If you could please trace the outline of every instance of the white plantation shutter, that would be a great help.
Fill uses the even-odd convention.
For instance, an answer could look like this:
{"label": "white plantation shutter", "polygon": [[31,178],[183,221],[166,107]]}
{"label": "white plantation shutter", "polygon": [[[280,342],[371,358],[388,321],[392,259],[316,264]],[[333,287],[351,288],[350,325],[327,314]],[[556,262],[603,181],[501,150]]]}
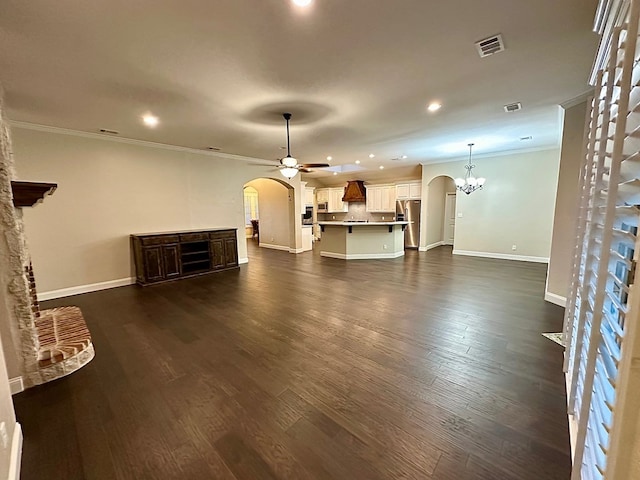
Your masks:
{"label": "white plantation shutter", "polygon": [[634,299],[636,264],[640,251],[637,234],[640,216],[640,42],[638,35],[639,10],[638,1],[631,1],[624,25],[612,29],[607,63],[596,75],[595,95],[592,102],[585,135],[585,152],[580,178],[580,203],[571,293],[567,305],[565,323],[566,356],[565,362],[568,384],[568,411],[577,425],[572,480],[589,479],[630,479],[629,451],[634,446],[624,443],[632,437],[637,423],[637,398],[640,391],[640,375],[635,374],[638,306]]}

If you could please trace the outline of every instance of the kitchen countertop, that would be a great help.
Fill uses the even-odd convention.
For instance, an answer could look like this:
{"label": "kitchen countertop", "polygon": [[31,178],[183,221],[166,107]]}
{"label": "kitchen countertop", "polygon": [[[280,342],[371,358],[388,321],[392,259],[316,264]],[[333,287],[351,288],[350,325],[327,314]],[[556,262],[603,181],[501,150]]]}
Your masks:
{"label": "kitchen countertop", "polygon": [[317,222],[319,225],[334,226],[359,226],[382,225],[386,226],[391,225],[407,225],[414,222],[402,221],[373,221],[369,222],[351,221],[321,221]]}

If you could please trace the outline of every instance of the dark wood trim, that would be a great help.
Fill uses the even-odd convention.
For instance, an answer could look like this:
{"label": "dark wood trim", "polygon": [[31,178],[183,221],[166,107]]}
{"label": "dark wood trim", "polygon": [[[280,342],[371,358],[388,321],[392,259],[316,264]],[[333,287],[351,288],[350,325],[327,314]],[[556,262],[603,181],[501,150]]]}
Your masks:
{"label": "dark wood trim", "polygon": [[16,208],[31,207],[42,201],[46,195],[52,195],[57,187],[56,183],[35,182],[17,181],[11,181],[13,197],[13,203]]}

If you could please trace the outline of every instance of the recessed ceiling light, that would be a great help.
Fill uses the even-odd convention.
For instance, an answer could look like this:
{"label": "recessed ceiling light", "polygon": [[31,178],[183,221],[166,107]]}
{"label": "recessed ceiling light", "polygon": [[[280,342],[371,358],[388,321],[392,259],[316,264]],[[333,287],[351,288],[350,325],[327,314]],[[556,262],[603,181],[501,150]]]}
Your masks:
{"label": "recessed ceiling light", "polygon": [[373,158],[376,156],[373,154],[369,154],[369,158]]}
{"label": "recessed ceiling light", "polygon": [[433,102],[429,104],[427,108],[429,112],[435,112],[439,110],[442,106],[441,104],[436,102]]}
{"label": "recessed ceiling light", "polygon": [[331,161],[333,159],[332,156],[327,156],[326,159],[327,161]]}
{"label": "recessed ceiling light", "polygon": [[157,126],[159,124],[159,120],[156,116],[149,114],[147,114],[142,117],[142,119],[145,125],[152,128]]}
{"label": "recessed ceiling light", "polygon": [[312,2],[312,0],[292,0],[294,4],[301,7],[305,7],[309,6]]}
{"label": "recessed ceiling light", "polygon": [[362,162],[360,160],[356,160],[355,162],[356,164],[360,164]]}
{"label": "recessed ceiling light", "polygon": [[337,172],[333,172],[333,175],[337,175],[339,173]]}
{"label": "recessed ceiling light", "polygon": [[382,165],[378,167],[380,168],[378,169],[383,170],[384,168],[384,166]]}
{"label": "recessed ceiling light", "polygon": [[409,157],[406,155],[402,155],[401,157],[402,159],[406,159]]}

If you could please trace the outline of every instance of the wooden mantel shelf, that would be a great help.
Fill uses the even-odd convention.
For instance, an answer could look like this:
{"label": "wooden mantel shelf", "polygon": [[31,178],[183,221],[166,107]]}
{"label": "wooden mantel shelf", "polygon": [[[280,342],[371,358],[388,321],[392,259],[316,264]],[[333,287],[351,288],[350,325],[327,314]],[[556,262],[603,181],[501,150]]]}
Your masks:
{"label": "wooden mantel shelf", "polygon": [[40,202],[44,199],[45,195],[51,195],[57,187],[56,183],[33,182],[17,181],[11,181],[13,196],[13,203],[16,208],[31,207]]}

